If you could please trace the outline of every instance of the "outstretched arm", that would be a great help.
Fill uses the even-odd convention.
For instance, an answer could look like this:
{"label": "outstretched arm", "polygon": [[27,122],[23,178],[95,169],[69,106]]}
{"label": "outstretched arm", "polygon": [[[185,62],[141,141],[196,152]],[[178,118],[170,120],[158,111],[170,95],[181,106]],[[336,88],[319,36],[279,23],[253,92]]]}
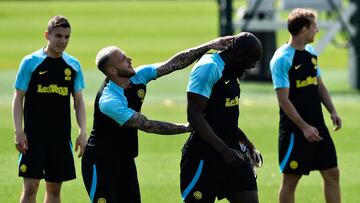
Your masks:
{"label": "outstretched arm", "polygon": [[167,122],[151,120],[148,119],[142,114],[135,112],[128,121],[124,123],[125,126],[139,129],[143,131],[148,133],[152,133],[166,135],[178,134],[192,131],[192,128],[188,125],[184,125],[171,123]]}
{"label": "outstretched arm", "polygon": [[188,49],[178,53],[172,57],[168,60],[160,64],[157,68],[157,76],[158,78],[164,75],[166,75],[174,71],[182,69],[188,66],[200,57],[211,49],[218,50],[223,50],[227,48],[231,43],[233,36],[226,36],[224,37],[220,37],[215,39],[211,41],[196,47]]}
{"label": "outstretched arm", "polygon": [[240,152],[229,147],[218,137],[209,124],[205,119],[203,115],[204,110],[205,110],[207,105],[208,99],[198,94],[189,92],[187,94],[188,103],[187,112],[188,116],[188,120],[190,124],[197,133],[212,147],[223,156],[224,160],[231,165],[236,165],[240,164],[245,160]]}
{"label": "outstretched arm", "polygon": [[342,125],[342,121],[340,117],[338,115],[332,101],[329,93],[321,78],[322,77],[318,77],[318,85],[320,97],[322,102],[328,111],[331,115],[331,118],[333,122],[334,128],[333,130],[335,131],[340,129]]}

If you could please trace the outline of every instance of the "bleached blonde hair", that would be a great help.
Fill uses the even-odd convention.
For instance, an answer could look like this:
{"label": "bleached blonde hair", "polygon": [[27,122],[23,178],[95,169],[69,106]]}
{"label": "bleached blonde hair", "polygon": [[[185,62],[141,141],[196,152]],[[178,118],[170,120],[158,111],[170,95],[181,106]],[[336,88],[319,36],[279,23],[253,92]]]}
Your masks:
{"label": "bleached blonde hair", "polygon": [[104,73],[105,73],[106,68],[108,60],[109,60],[110,55],[117,51],[121,51],[121,49],[115,46],[109,46],[100,50],[97,54],[95,59],[95,63],[98,69]]}

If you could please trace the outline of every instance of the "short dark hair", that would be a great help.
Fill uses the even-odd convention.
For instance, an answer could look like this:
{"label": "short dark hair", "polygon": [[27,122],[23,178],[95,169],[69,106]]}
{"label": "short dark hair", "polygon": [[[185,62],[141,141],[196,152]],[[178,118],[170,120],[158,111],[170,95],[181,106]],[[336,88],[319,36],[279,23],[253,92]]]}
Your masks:
{"label": "short dark hair", "polygon": [[288,19],[288,30],[291,34],[292,36],[296,36],[301,30],[305,25],[308,29],[309,28],[312,22],[316,17],[316,13],[315,11],[311,9],[302,8],[298,8],[296,9],[295,9],[289,14]]}
{"label": "short dark hair", "polygon": [[229,50],[236,50],[240,51],[248,56],[258,59],[261,57],[262,53],[262,45],[260,41],[256,36],[249,32],[242,32],[236,35],[235,35],[231,46]]}
{"label": "short dark hair", "polygon": [[48,22],[48,30],[47,30],[49,33],[53,31],[56,28],[60,27],[67,28],[71,28],[70,24],[68,20],[68,19],[63,16],[57,15],[59,16],[55,16],[51,18]]}

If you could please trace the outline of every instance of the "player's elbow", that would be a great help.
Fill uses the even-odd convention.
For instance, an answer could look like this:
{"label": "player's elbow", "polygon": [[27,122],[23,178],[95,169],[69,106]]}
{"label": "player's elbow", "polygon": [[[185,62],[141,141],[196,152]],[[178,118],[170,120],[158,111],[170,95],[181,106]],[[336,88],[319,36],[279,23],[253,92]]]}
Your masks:
{"label": "player's elbow", "polygon": [[199,112],[192,108],[187,108],[187,120],[190,124],[192,126],[196,125],[196,122],[201,114]]}

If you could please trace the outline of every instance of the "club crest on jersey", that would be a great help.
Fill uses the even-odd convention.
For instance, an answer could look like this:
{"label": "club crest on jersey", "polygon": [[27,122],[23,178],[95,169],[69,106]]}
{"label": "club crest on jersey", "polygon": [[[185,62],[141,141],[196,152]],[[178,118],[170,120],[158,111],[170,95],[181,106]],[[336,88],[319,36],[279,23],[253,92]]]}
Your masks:
{"label": "club crest on jersey", "polygon": [[311,61],[314,66],[314,69],[318,68],[317,67],[317,61],[315,57],[313,57],[312,56]]}
{"label": "club crest on jersey", "polygon": [[71,73],[72,75],[70,68],[66,68],[64,71],[65,76],[65,80],[68,81],[72,80],[71,79]]}
{"label": "club crest on jersey", "polygon": [[140,88],[137,92],[138,97],[141,99],[143,99],[144,98],[146,93],[145,94],[145,90],[141,89]]}
{"label": "club crest on jersey", "polygon": [[193,194],[194,198],[198,200],[200,200],[202,197],[202,193],[199,191],[195,191]]}

